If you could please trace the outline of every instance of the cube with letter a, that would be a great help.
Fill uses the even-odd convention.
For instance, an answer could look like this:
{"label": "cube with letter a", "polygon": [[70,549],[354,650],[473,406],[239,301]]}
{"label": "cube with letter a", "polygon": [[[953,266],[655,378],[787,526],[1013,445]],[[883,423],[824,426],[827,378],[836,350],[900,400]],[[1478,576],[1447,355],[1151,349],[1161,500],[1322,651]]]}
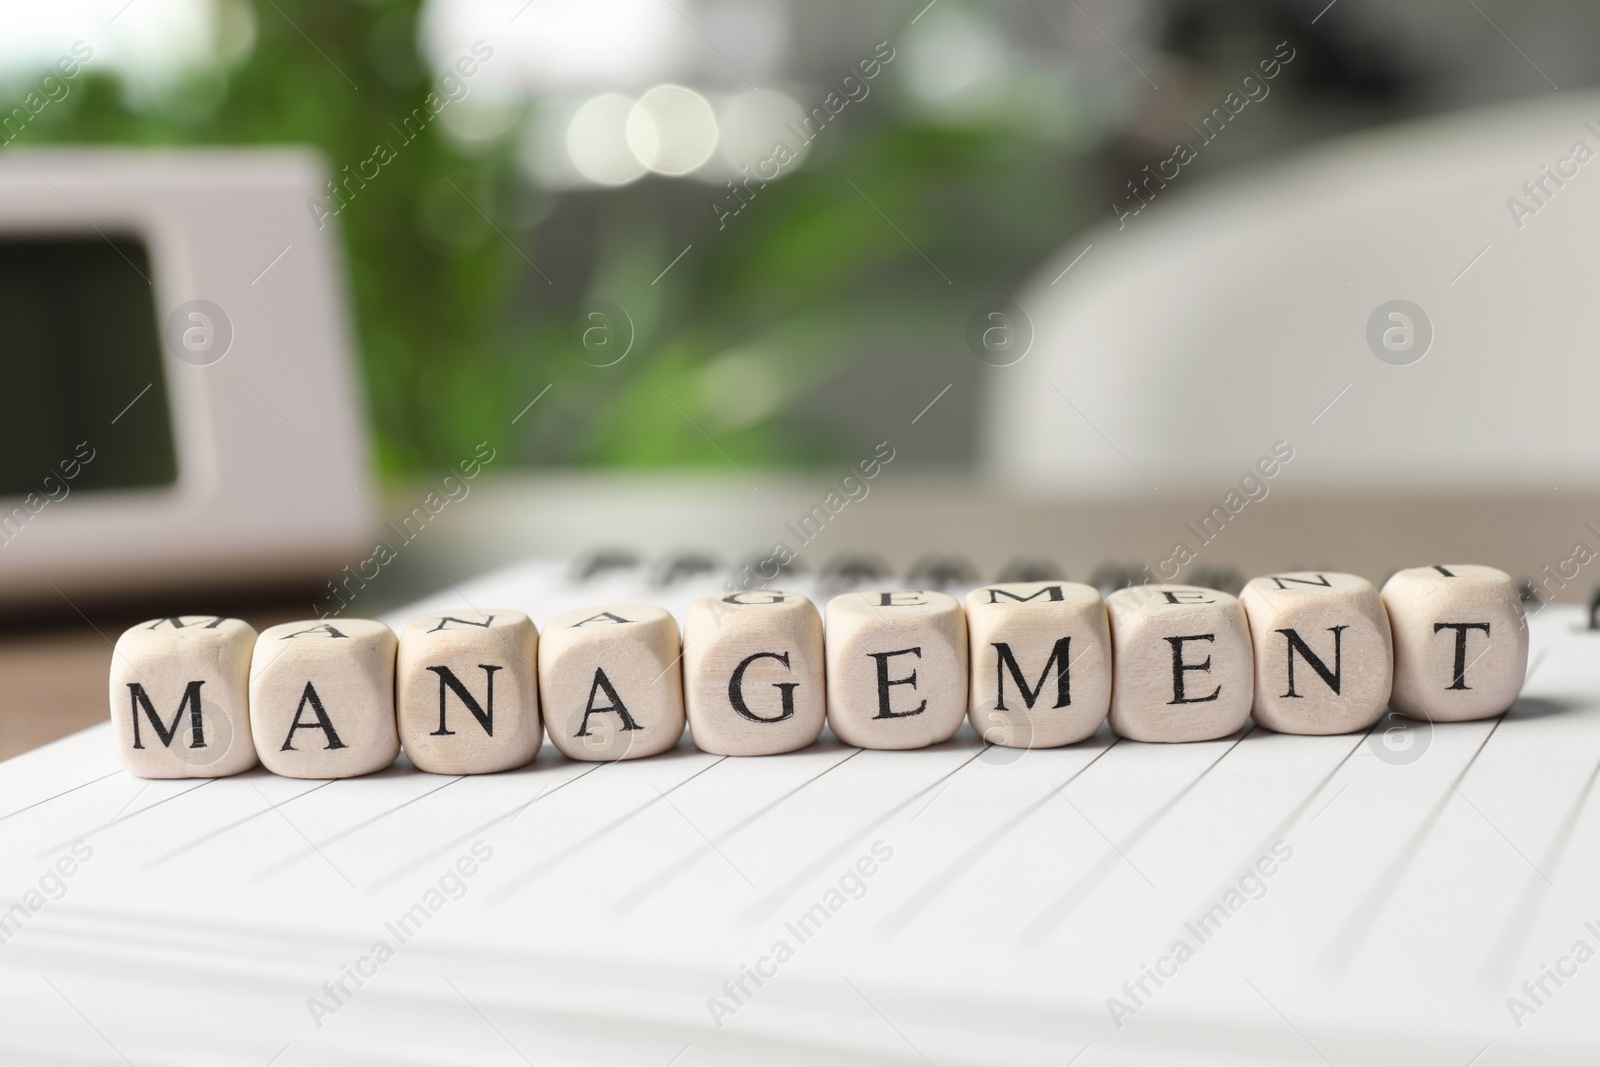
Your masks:
{"label": "cube with letter a", "polygon": [[912,749],[948,741],[959,728],[967,709],[967,629],[962,605],[954,597],[934,591],[896,590],[844,593],[827,604],[825,641],[827,661],[828,720],[834,732],[845,743],[871,749]]}
{"label": "cube with letter a", "polygon": [[1529,635],[1522,605],[1514,581],[1503,571],[1480,565],[1450,564],[1400,570],[1387,581],[1381,593],[1393,633],[1395,660],[1391,706],[1405,715],[1437,721],[1464,721],[1492,717],[1508,709],[1520,691],[1527,670]]}
{"label": "cube with letter a", "polygon": [[695,744],[704,751],[722,755],[762,755],[794,751],[816,742],[825,722],[825,707],[823,631],[819,614],[809,599],[797,594],[762,589],[701,598],[691,606],[685,623],[683,663],[686,713]]}
{"label": "cube with letter a", "polygon": [[489,611],[461,610],[418,616],[410,621],[399,637],[395,682],[397,722],[401,741],[411,762],[421,770],[444,774],[490,773],[522,766],[534,759],[542,740],[539,694],[535,662],[539,634],[527,614],[496,608]]}
{"label": "cube with letter a", "polygon": [[184,616],[148,620],[126,631],[115,644],[110,673],[111,717],[119,755],[128,772],[144,778],[222,777],[248,770],[257,763],[249,715],[248,679],[256,633],[245,621],[218,616]]}
{"label": "cube with letter a", "polygon": [[986,585],[970,592],[965,600],[969,640],[969,718],[974,729],[989,743],[1018,748],[1057,747],[1091,737],[1106,718],[1111,696],[1112,652],[1106,605],[1097,590],[1085,584],[1058,581]]}
{"label": "cube with letter a", "polygon": [[336,619],[282,624],[263,631],[257,640],[250,673],[250,709],[252,732],[260,760],[272,773],[297,778],[342,778],[370,773],[388,767],[400,752],[393,699],[397,639],[388,626],[374,620]]}
{"label": "cube with letter a", "polygon": [[1249,626],[1240,600],[1224,592],[1189,585],[1153,584],[1122,588],[1107,596],[1113,645],[1114,674],[1110,718],[1113,730],[1123,738],[1151,742],[1187,742],[1221,738],[1240,729],[1250,715],[1254,688],[1254,667]]}
{"label": "cube with letter a", "polygon": [[1363,577],[1329,571],[1276,574],[1253,578],[1241,593],[1251,631],[1255,662],[1254,716],[1259,725],[1284,733],[1323,735],[1365,730],[1381,716],[1389,699],[1393,676],[1393,652],[1389,619],[1376,589]]}
{"label": "cube with letter a", "polygon": [[540,644],[538,661],[546,724],[553,744],[570,759],[611,761],[656,755],[678,745],[685,726],[680,634],[676,619],[663,608],[643,605],[614,605],[566,613],[548,622]]}

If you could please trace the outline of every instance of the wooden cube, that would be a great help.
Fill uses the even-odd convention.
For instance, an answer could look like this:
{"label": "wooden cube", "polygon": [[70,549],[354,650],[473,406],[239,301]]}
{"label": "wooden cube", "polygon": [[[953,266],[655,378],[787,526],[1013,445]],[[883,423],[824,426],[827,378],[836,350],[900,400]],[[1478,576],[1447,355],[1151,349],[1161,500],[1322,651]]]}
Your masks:
{"label": "wooden cube", "polygon": [[1186,742],[1218,739],[1238,731],[1249,717],[1254,692],[1254,666],[1250,630],[1240,600],[1224,592],[1191,585],[1155,584],[1121,588],[1107,597],[1113,648],[1113,678],[1110,719],[1114,732],[1127,739],[1150,742]]}
{"label": "wooden cube", "polygon": [[570,612],[554,619],[547,625],[539,648],[538,667],[547,727],[553,744],[568,757],[579,760],[610,761],[655,755],[677,746],[685,726],[680,637],[676,619],[663,608],[641,605],[618,605]]}
{"label": "wooden cube", "polygon": [[394,700],[394,686],[397,639],[388,626],[372,620],[336,619],[329,621],[304,621],[274,626],[259,634],[250,670],[250,712],[252,732],[261,761],[272,773],[297,778],[345,778],[387,768],[399,753]]}
{"label": "wooden cube", "polygon": [[188,616],[152,619],[127,630],[115,644],[110,673],[110,710],[118,753],[129,773],[146,778],[222,777],[246,771],[257,763],[249,713],[249,671],[257,632],[242,620],[217,616]]}
{"label": "wooden cube", "polygon": [[1466,721],[1493,717],[1508,709],[1515,700],[1525,679],[1530,637],[1514,580],[1503,571],[1480,565],[1449,564],[1400,570],[1386,582],[1381,595],[1393,630],[1394,683],[1389,705],[1407,716],[1435,721]]}
{"label": "wooden cube", "polygon": [[968,594],[965,601],[969,636],[969,717],[974,729],[989,743],[1016,748],[1056,748],[1092,736],[1106,717],[1112,692],[1112,656],[1107,609],[1099,593],[1090,586],[1068,582],[1034,582],[985,585]]}
{"label": "wooden cube", "polygon": [[1334,572],[1297,572],[1253,578],[1240,595],[1249,622],[1255,657],[1254,717],[1260,725],[1284,733],[1323,735],[1365,730],[1381,716],[1389,699],[1393,675],[1393,655],[1389,619],[1376,589],[1364,577]]}
{"label": "wooden cube", "polygon": [[689,610],[684,631],[684,682],[686,713],[695,744],[702,750],[721,755],[765,755],[792,751],[811,745],[819,736],[825,721],[824,651],[821,618],[810,600],[797,594],[765,590],[713,596],[696,601]]}
{"label": "wooden cube", "polygon": [[534,759],[542,740],[539,691],[535,662],[539,634],[528,616],[518,611],[498,609],[485,612],[470,610],[428,614],[412,619],[399,636],[395,681],[396,712],[400,739],[412,763],[423,771],[444,774],[490,773],[522,766]]}
{"label": "wooden cube", "polygon": [[956,598],[934,591],[899,590],[845,593],[830,600],[826,608],[826,652],[827,718],[836,736],[847,744],[870,749],[912,749],[945,742],[958,730],[967,710],[967,631],[964,611]]}

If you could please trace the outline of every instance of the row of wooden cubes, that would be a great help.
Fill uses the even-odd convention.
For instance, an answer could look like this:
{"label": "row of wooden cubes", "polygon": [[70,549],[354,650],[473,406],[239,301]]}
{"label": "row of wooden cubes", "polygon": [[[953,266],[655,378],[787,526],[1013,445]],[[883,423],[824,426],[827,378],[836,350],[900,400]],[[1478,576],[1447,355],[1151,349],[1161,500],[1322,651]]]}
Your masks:
{"label": "row of wooden cubes", "polygon": [[1506,711],[1522,688],[1529,638],[1520,600],[1508,574],[1478,565],[1443,565],[1399,571],[1379,590],[1359,576],[1329,572],[1278,573],[1251,580],[1239,596],[1188,585],[1133,585],[1104,598],[1092,587],[1063,581],[988,585],[959,600],[935,591],[893,590],[845,593],[826,605],[827,627],[808,598],[776,591],[743,592],[700,599],[689,610],[681,640],[675,617],[657,606],[618,605],[560,615],[539,634],[526,614],[508,609],[419,615],[397,636],[380,621],[340,619],[278,625],[258,634],[242,620],[207,616],[156,619],[128,630],[116,644],[109,684],[118,750],[130,772],[149,778],[238,774],[260,762],[276,774],[308,778],[350,777],[383,769],[404,749],[417,768],[438,773],[488,773],[533,760],[546,730],[559,751],[578,760],[613,760],[654,755],[677,746],[687,720],[698,748],[727,755],[775,754],[810,746],[828,722],[842,742],[871,749],[912,749],[949,740],[966,717],[986,742],[1013,747],[1055,747],[1088,738],[1107,718],[1118,735],[1139,741],[1182,742],[1227,737],[1253,714],[1260,725],[1286,733],[1333,734],[1367,729],[1388,709],[1437,721],[1477,720]]}

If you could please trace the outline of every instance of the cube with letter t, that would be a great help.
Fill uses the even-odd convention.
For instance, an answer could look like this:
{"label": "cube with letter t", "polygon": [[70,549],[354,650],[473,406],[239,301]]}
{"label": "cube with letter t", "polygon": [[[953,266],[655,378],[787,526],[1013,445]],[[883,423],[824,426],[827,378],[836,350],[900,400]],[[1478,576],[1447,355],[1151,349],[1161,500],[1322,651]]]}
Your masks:
{"label": "cube with letter t", "polygon": [[989,743],[1017,748],[1054,748],[1091,737],[1107,716],[1111,693],[1112,653],[1106,605],[1097,590],[1085,584],[1058,581],[987,585],[974,590],[965,598],[970,648],[969,718],[974,729]]}
{"label": "cube with letter t", "polygon": [[263,631],[257,641],[250,671],[250,711],[252,732],[262,764],[275,774],[300,778],[345,778],[373,772],[391,765],[399,752],[394,703],[396,636],[386,625],[372,620],[336,619],[282,624]]}
{"label": "cube with letter t", "polygon": [[693,603],[686,618],[683,661],[686,713],[696,747],[718,755],[762,755],[794,751],[816,742],[825,722],[823,635],[820,616],[810,600],[798,594],[761,590],[706,597]]}
{"label": "cube with letter t", "polygon": [[528,616],[518,611],[495,609],[487,611],[466,610],[422,615],[411,620],[400,635],[396,668],[396,711],[400,736],[409,759],[421,770],[444,774],[489,773],[523,766],[535,757],[542,741],[539,695],[535,666],[538,632]]}
{"label": "cube with letter t", "polygon": [[1520,692],[1528,664],[1529,634],[1521,601],[1512,578],[1503,571],[1482,565],[1450,564],[1400,570],[1385,583],[1381,595],[1393,628],[1395,673],[1391,706],[1405,715],[1437,721],[1464,721],[1491,717],[1507,710]]}
{"label": "cube with letter t", "polygon": [[248,770],[257,763],[249,716],[248,679],[256,632],[242,620],[217,616],[184,616],[148,620],[126,631],[115,644],[110,674],[111,717],[121,760],[130,773],[145,778],[223,777]]}
{"label": "cube with letter t", "polygon": [[1373,584],[1358,576],[1333,572],[1297,572],[1252,578],[1240,595],[1250,624],[1255,656],[1255,695],[1252,713],[1259,725],[1284,733],[1322,735],[1364,730],[1379,719],[1390,697],[1393,674],[1393,650],[1388,616]]}

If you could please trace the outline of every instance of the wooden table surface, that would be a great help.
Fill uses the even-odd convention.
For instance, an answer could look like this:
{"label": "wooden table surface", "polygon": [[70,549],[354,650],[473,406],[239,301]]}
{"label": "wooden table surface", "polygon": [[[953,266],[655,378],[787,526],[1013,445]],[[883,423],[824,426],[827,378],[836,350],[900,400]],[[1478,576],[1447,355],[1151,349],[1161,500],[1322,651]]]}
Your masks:
{"label": "wooden table surface", "polygon": [[[114,640],[122,631],[146,618],[157,616],[159,611],[130,613],[126,605],[113,611],[90,611],[90,618],[64,616],[42,627],[33,626],[24,631],[0,630],[0,749],[1,761],[107,720],[109,712],[107,684]],[[303,601],[293,604],[250,601],[236,605],[223,604],[214,609],[247,618],[257,629],[305,616]]]}

